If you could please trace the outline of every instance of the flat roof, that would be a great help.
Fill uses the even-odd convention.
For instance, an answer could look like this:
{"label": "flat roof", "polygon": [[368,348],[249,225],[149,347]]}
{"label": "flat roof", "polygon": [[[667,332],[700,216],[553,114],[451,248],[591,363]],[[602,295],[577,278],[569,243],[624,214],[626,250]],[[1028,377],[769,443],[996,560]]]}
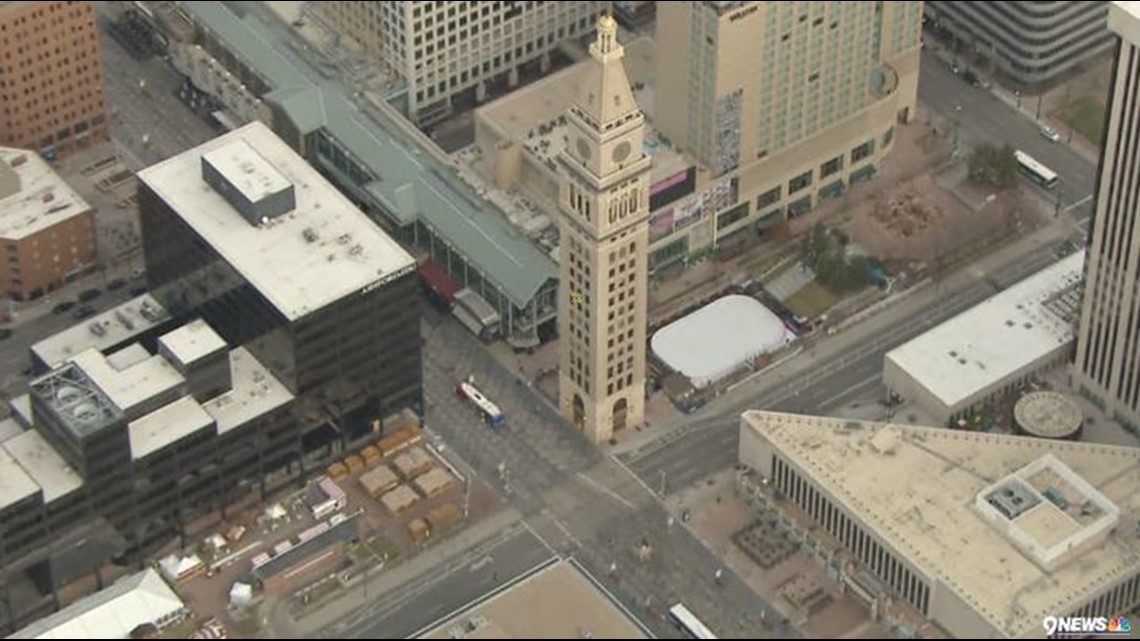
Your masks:
{"label": "flat roof", "polygon": [[7,507],[39,492],[40,488],[26,472],[6,450],[6,448],[0,447],[0,509]]}
{"label": "flat roof", "polygon": [[28,475],[43,492],[44,503],[49,503],[82,487],[83,479],[36,430],[28,430],[22,434],[6,441],[0,447],[16,460]]}
{"label": "flat roof", "polygon": [[83,598],[55,613],[37,621],[13,634],[9,639],[126,639],[138,625],[167,619],[185,608],[178,596],[154,569],[148,569],[143,572],[125,577],[108,587]]}
{"label": "flat roof", "polygon": [[0,444],[10,439],[21,434],[26,430],[15,418],[10,417],[0,420]]}
{"label": "flat roof", "polygon": [[[569,126],[565,124],[565,115],[574,103],[581,83],[585,82],[589,71],[597,62],[588,57],[574,65],[514,91],[476,110],[476,118],[495,127],[500,134],[519,143],[541,160],[555,160],[566,145],[564,141]],[[622,62],[638,106],[650,117],[652,108],[655,44],[650,37],[638,37],[623,45],[625,53]],[[655,127],[648,120],[645,124],[644,152],[652,158],[651,183],[657,183],[697,164],[695,159],[663,144]]]}
{"label": "flat roof", "polygon": [[137,460],[162,449],[193,433],[210,427],[213,423],[213,419],[192,396],[185,396],[127,424],[132,459]]}
{"label": "flat roof", "polygon": [[1043,304],[1055,294],[1083,280],[1084,250],[1067,257],[889,352],[886,356],[948,407],[953,407],[1073,340],[1074,327],[1058,317]]}
{"label": "flat roof", "polygon": [[99,388],[116,407],[125,412],[142,402],[182,385],[186,380],[162,355],[155,355],[124,369],[120,370],[111,365],[103,354],[92,348],[70,359]]}
{"label": "flat roof", "polygon": [[[1069,441],[1048,441],[1035,438],[758,411],[745,412],[741,426],[741,461],[759,453],[750,446],[757,438],[770,444],[886,543],[894,551],[970,605],[995,628],[1013,639],[1040,633],[1043,617],[1076,610],[1104,588],[1106,583],[1140,571],[1140,540],[1131,526],[1117,528],[1108,535],[1108,544],[1091,547],[1071,561],[1051,571],[1034,561],[1007,536],[991,525],[975,506],[976,495],[999,480],[1051,454],[1117,507],[1124,523],[1134,523],[1140,511],[1140,449]],[[1030,518],[1025,527],[1036,527]]]}
{"label": "flat roof", "polygon": [[670,367],[688,377],[694,386],[704,386],[722,378],[743,365],[750,358],[779,349],[793,337],[779,317],[756,299],[742,295],[727,295],[659,329],[651,338],[651,346],[654,353]]}
{"label": "flat roof", "polygon": [[140,343],[132,343],[116,351],[106,354],[106,358],[109,365],[117,370],[122,370],[142,362],[151,357],[151,355]]}
{"label": "flat roof", "polygon": [[231,373],[231,391],[222,394],[202,404],[202,409],[213,418],[219,435],[246,424],[252,419],[292,401],[294,397],[282,383],[243,346],[230,351],[229,357]]}
{"label": "flat roof", "polygon": [[13,412],[13,417],[26,427],[30,427],[34,423],[30,397],[30,393],[25,393],[14,398],[10,401],[9,405]]}
{"label": "flat roof", "polygon": [[[415,269],[414,259],[264,124],[256,121],[143,170],[138,177],[289,320],[295,320],[350,295]],[[255,150],[260,156],[295,187],[296,208],[257,227],[251,224],[202,178],[201,156],[245,146]]]}
{"label": "flat roof", "polygon": [[1109,14],[1108,23],[1110,28],[1123,38],[1136,45],[1140,45],[1140,0],[1117,0],[1109,3]]}
{"label": "flat roof", "polygon": [[13,193],[5,195],[0,190],[0,239],[19,240],[86,212],[92,211],[92,207],[59,176],[50,165],[34,152],[11,148],[0,148],[0,160],[6,167],[0,167],[0,185],[3,177],[10,169],[19,180],[19,189]]}
{"label": "flat roof", "polygon": [[423,152],[400,131],[397,123],[383,122],[373,110],[362,110],[352,99],[356,88],[346,88],[330,69],[297,52],[300,44],[287,24],[259,19],[255,14],[242,19],[219,1],[184,2],[182,9],[254,71],[273,89],[262,98],[277,105],[302,136],[324,129],[368,169],[374,178],[362,187],[362,197],[372,198],[404,226],[420,221],[453,245],[518,307],[528,304],[544,283],[558,277],[557,265],[499,213],[453,175],[454,168]]}
{"label": "flat roof", "polygon": [[569,562],[559,561],[529,576],[512,586],[470,607],[419,637],[426,639],[572,639],[576,638],[637,639],[649,638],[640,626],[616,605],[612,597]]}
{"label": "flat roof", "polygon": [[220,337],[212,327],[202,319],[196,319],[160,337],[158,342],[182,365],[188,365],[199,359],[224,349],[228,346],[224,339]]}
{"label": "flat roof", "polygon": [[132,299],[91,318],[71,326],[34,344],[31,349],[35,356],[49,368],[54,368],[76,355],[88,349],[94,349],[101,352],[129,340],[170,319],[169,313],[148,293]]}
{"label": "flat roof", "polygon": [[201,155],[202,160],[208,163],[229,180],[229,184],[236,188],[247,201],[255,204],[270,195],[285,191],[293,184],[284,176],[265,158],[258,151],[242,141],[235,141],[234,143],[214,149]]}

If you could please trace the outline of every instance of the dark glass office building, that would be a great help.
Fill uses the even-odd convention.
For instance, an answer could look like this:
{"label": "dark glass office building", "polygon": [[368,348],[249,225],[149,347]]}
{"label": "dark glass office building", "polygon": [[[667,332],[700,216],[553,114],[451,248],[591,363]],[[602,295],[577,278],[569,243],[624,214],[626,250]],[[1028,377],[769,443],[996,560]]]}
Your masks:
{"label": "dark glass office building", "polygon": [[141,172],[139,202],[150,291],[176,317],[201,315],[227,342],[247,346],[298,398],[297,408],[311,448],[326,442],[331,433],[348,442],[370,429],[373,422],[409,406],[418,412],[422,405],[418,288],[413,259],[265,126],[256,122]]}

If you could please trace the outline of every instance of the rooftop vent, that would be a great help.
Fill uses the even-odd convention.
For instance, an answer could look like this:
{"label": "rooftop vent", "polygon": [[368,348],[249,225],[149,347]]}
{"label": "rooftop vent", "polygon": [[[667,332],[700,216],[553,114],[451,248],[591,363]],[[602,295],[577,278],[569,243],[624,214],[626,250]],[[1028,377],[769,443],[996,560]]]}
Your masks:
{"label": "rooftop vent", "polygon": [[72,414],[75,419],[82,421],[90,421],[98,418],[99,412],[97,406],[93,403],[82,403],[75,407]]}
{"label": "rooftop vent", "polygon": [[311,243],[318,241],[318,235],[314,229],[306,227],[303,231],[303,236],[306,242]]}
{"label": "rooftop vent", "polygon": [[42,195],[42,202],[47,203],[51,203],[54,199],[54,194],[50,191],[47,192]]}
{"label": "rooftop vent", "polygon": [[19,167],[27,162],[27,158],[25,154],[20,154],[14,157],[13,157],[10,163],[12,167]]}
{"label": "rooftop vent", "polygon": [[82,395],[81,391],[76,387],[68,385],[64,385],[59,388],[56,393],[56,400],[62,404],[70,404],[78,400]]}

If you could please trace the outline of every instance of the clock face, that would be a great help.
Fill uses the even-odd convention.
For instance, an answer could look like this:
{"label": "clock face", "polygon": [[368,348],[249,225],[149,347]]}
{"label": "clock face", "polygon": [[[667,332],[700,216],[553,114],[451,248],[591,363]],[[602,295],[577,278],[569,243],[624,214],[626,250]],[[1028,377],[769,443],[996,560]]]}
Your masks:
{"label": "clock face", "polygon": [[590,146],[584,138],[578,138],[576,143],[578,155],[584,160],[588,160],[591,155],[591,150]]}
{"label": "clock face", "polygon": [[623,162],[630,156],[632,149],[631,144],[627,141],[623,141],[614,148],[612,154],[613,161],[619,163]]}

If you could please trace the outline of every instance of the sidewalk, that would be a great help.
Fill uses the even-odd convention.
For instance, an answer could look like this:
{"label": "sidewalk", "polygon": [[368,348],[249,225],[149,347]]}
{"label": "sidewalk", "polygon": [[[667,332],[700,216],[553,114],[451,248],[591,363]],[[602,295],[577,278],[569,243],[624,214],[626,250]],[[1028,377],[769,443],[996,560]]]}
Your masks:
{"label": "sidewalk", "polygon": [[[369,592],[375,595],[367,603],[383,600],[388,594],[505,530],[522,519],[522,515],[512,508],[507,508],[430,547],[414,557],[387,570],[367,574]],[[291,595],[285,596],[273,603],[269,617],[270,626],[275,638],[308,638],[353,614],[364,605],[360,591],[356,589],[362,577],[340,589],[336,595],[295,619],[287,611]]]}
{"label": "sidewalk", "polygon": [[887,299],[894,302],[886,309],[830,336],[820,337],[812,348],[785,362],[765,375],[747,381],[709,403],[704,410],[692,417],[675,415],[655,429],[628,438],[606,450],[611,456],[639,450],[658,440],[676,438],[690,423],[707,421],[726,409],[747,399],[754,398],[801,374],[825,365],[837,356],[873,339],[899,322],[932,307],[985,276],[989,271],[1006,266],[1022,255],[1038,247],[1067,238],[1072,234],[1071,222],[1067,216],[1052,221],[1046,226],[959,270],[937,283],[932,283],[916,291],[901,291]]}

